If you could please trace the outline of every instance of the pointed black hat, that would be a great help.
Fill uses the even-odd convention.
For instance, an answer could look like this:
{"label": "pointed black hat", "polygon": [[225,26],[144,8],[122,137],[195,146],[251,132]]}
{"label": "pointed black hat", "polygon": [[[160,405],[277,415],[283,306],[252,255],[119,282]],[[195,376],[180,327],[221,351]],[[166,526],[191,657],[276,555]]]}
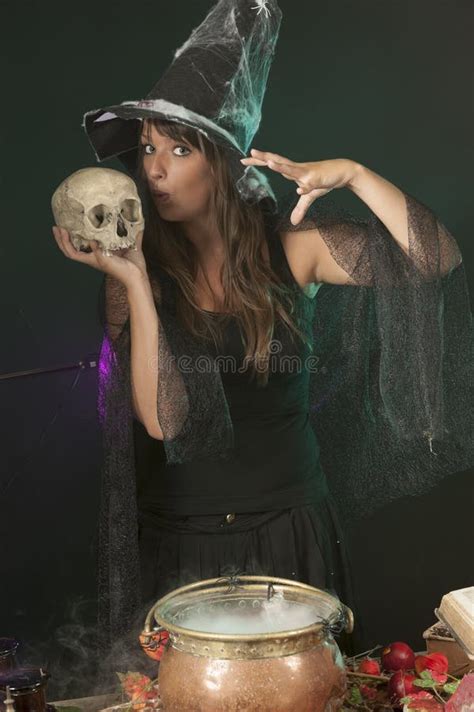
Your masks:
{"label": "pointed black hat", "polygon": [[242,166],[240,158],[246,155],[261,122],[261,108],[278,35],[282,14],[276,0],[219,0],[200,25],[193,30],[188,40],[175,51],[172,63],[144,99],[125,101],[119,104],[87,112],[84,116],[83,125],[98,161],[117,156],[128,170],[134,171],[137,165],[140,123],[146,118],[160,117],[193,127],[226,150],[237,188],[243,199],[253,202],[268,196],[276,202],[273,191],[265,175],[253,166]]}

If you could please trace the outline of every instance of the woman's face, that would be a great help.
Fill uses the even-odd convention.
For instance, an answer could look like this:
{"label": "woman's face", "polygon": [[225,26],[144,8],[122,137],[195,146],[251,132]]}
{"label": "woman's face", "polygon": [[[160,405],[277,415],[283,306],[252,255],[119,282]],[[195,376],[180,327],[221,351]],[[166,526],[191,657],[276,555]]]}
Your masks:
{"label": "woman's face", "polygon": [[[183,139],[178,140],[170,138],[159,133],[153,124],[145,122],[140,140],[143,147],[143,168],[154,203],[161,217],[170,221],[181,221],[186,222],[205,217],[208,213],[211,195],[214,188],[214,181],[209,164],[203,153]],[[168,193],[169,197],[165,200],[158,199],[157,192]]]}

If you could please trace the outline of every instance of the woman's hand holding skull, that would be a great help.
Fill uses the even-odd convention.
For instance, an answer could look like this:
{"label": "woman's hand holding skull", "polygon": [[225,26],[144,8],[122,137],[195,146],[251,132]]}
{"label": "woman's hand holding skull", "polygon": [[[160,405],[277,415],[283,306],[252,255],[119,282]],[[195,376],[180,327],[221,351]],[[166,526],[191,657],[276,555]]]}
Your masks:
{"label": "woman's hand holding skull", "polygon": [[67,230],[58,226],[52,226],[53,234],[56,241],[63,254],[70,259],[83,263],[108,274],[121,282],[128,288],[134,285],[136,281],[144,278],[148,279],[146,264],[142,249],[143,231],[139,232],[136,239],[136,247],[116,251],[116,254],[110,255],[104,254],[100,245],[97,241],[91,241],[90,245],[92,252],[88,253],[77,250],[73,245],[69,234]]}

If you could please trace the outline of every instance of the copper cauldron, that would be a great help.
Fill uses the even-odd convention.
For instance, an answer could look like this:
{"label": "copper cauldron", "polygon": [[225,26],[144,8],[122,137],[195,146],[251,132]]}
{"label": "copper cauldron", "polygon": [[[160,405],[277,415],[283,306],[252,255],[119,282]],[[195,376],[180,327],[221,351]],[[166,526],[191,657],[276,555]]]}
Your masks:
{"label": "copper cauldron", "polygon": [[149,612],[141,638],[144,649],[153,648],[153,641],[164,630],[169,632],[169,640],[160,662],[158,680],[165,712],[331,712],[340,709],[346,689],[346,676],[342,655],[332,635],[339,631],[353,632],[353,612],[329,593],[292,580],[262,576],[243,576],[238,578],[205,580],[176,589],[158,601]]}

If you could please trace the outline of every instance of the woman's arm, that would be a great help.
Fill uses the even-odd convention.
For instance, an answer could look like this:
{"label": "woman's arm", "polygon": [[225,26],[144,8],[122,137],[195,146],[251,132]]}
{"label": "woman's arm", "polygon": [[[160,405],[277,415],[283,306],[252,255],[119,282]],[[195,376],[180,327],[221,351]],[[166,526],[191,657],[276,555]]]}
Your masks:
{"label": "woman's arm", "polygon": [[151,437],[162,440],[164,436],[157,417],[158,370],[157,366],[158,352],[159,324],[151,286],[148,277],[140,277],[129,284],[127,288],[127,296],[130,309],[131,359],[131,379],[133,407],[138,419],[142,422]]}
{"label": "woman's arm", "polygon": [[115,344],[120,338],[127,320],[130,319],[131,353],[130,372],[132,396],[132,406],[136,416],[145,427],[149,435],[157,439],[165,439],[158,421],[157,410],[158,368],[158,317],[153,294],[142,249],[143,230],[138,234],[135,249],[126,251],[125,255],[104,255],[97,241],[91,241],[92,253],[82,253],[74,247],[66,229],[53,225],[53,234],[62,252],[69,258],[90,266],[105,273],[103,285],[105,297],[105,306],[101,298],[101,316],[105,316],[104,328],[113,352]]}
{"label": "woman's arm", "polygon": [[[380,235],[380,229],[386,228],[383,236],[393,241],[407,257],[409,262],[426,278],[431,279],[445,276],[463,260],[457,242],[431,209],[364,165],[349,160],[347,181],[344,185],[368,206],[372,215],[366,227],[355,221],[343,221],[322,233],[317,228],[313,231],[313,262],[316,281],[340,284],[372,284],[371,249],[367,243],[374,240],[374,220],[378,219],[380,223],[375,229]],[[344,277],[345,271],[351,275],[349,281]]]}
{"label": "woman's arm", "polygon": [[[360,163],[349,160],[346,163],[346,171],[345,187],[350,190],[367,205],[386,227],[390,235],[404,252],[409,256],[409,239],[407,205],[405,195],[398,187]],[[305,233],[313,266],[313,275],[317,283],[322,282],[336,284],[356,284],[348,275],[335,258],[324,239],[316,228]],[[359,225],[357,235],[346,236],[346,245],[352,249],[355,245],[354,254],[362,254],[365,238],[363,229]]]}
{"label": "woman's arm", "polygon": [[[429,207],[366,167],[350,159],[335,159],[298,163],[277,154],[252,149],[252,156],[240,160],[247,165],[267,166],[298,185],[299,200],[285,215],[279,226],[283,241],[298,243],[292,250],[299,253],[298,261],[306,261],[306,271],[314,281],[341,284],[372,285],[374,279],[371,255],[376,237],[389,240],[396,250],[387,250],[387,258],[403,263],[398,257],[406,258],[406,265],[415,268],[426,281],[448,275],[462,260],[458,245],[453,237]],[[337,222],[337,209],[329,216],[325,205],[317,200],[333,190],[347,187],[368,206],[371,214],[368,221],[342,215]],[[388,264],[383,279],[390,279]],[[313,202],[314,210],[308,211]],[[291,239],[288,233],[296,233]]]}
{"label": "woman's arm", "polygon": [[345,187],[350,190],[367,205],[384,224],[391,235],[404,251],[408,254],[409,244],[407,210],[405,195],[398,187],[365,166],[355,162],[349,161],[351,168],[348,181]]}

